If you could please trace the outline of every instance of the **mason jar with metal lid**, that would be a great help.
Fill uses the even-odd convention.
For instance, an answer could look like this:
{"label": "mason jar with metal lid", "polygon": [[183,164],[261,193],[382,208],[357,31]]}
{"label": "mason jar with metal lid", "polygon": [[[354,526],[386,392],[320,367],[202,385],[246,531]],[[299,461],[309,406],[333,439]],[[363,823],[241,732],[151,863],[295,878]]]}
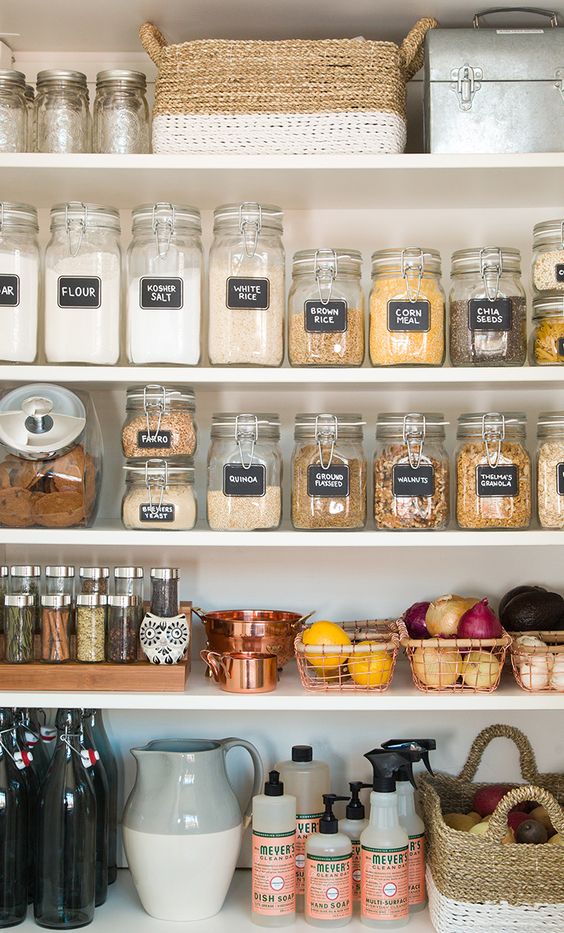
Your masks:
{"label": "mason jar with metal lid", "polygon": [[33,596],[34,616],[34,631],[39,634],[40,628],[40,599],[41,577],[41,565],[12,565],[10,568],[9,592],[13,594],[23,594]]}
{"label": "mason jar with metal lid", "polygon": [[376,429],[377,444],[374,461],[374,515],[377,528],[389,529],[442,529],[447,527],[449,519],[449,459],[444,445],[446,421],[443,414],[437,413],[378,414]]}
{"label": "mason jar with metal lid", "polygon": [[445,297],[441,282],[441,259],[437,249],[417,248],[379,250],[372,255],[372,288],[370,298],[370,356],[373,366],[396,366],[409,365],[442,366],[445,356]]}
{"label": "mason jar with metal lid", "polygon": [[120,226],[119,212],[113,208],[79,202],[69,202],[54,206],[51,210],[51,237],[45,252],[45,350],[47,361],[53,363],[86,363],[102,365],[113,365],[119,360],[120,346],[121,254],[119,242]]}
{"label": "mason jar with metal lid", "polygon": [[74,592],[75,566],[62,566],[45,566],[45,582],[47,595],[68,595],[73,598]]}
{"label": "mason jar with metal lid", "polygon": [[151,568],[150,575],[152,588],[150,609],[151,613],[161,618],[171,618],[178,615],[179,609],[178,586],[180,575],[179,568]]}
{"label": "mason jar with metal lid", "polygon": [[531,462],[526,446],[526,415],[521,412],[480,412],[459,415],[457,436],[460,441],[456,459],[456,498],[457,520],[460,528],[526,528],[530,525],[532,497]]}
{"label": "mason jar with metal lid", "polygon": [[552,412],[541,412],[538,417],[536,462],[537,468],[537,503],[538,519],[541,527],[549,529],[564,529],[564,411],[554,411]]}
{"label": "mason jar with metal lid", "polygon": [[5,651],[4,658],[7,663],[27,663],[34,660],[34,636],[36,607],[33,595],[19,593],[21,594],[6,594],[5,599]]}
{"label": "mason jar with metal lid", "polygon": [[126,528],[144,530],[189,530],[195,526],[197,515],[197,504],[194,492],[194,469],[190,461],[178,459],[173,461],[155,458],[142,461],[128,461],[124,468],[126,475],[126,488],[122,501],[122,522]]}
{"label": "mason jar with metal lid", "polygon": [[288,349],[290,365],[299,366],[359,366],[363,363],[365,334],[364,317],[364,302],[361,284],[362,258],[358,251],[346,249],[310,249],[295,253],[293,260],[293,278],[288,300]]}
{"label": "mason jar with metal lid", "polygon": [[564,365],[564,295],[560,293],[547,293],[533,297],[533,329],[531,337],[530,360],[531,364],[540,365]]}
{"label": "mason jar with metal lid", "polygon": [[533,253],[532,268],[533,288],[536,295],[554,292],[564,292],[564,219],[555,219],[536,224],[533,231]]}
{"label": "mason jar with metal lid", "polygon": [[194,415],[195,411],[195,397],[193,389],[187,386],[164,386],[151,384],[131,387],[127,391],[126,416],[122,431],[122,447],[124,455],[127,459],[151,458],[192,457],[196,451],[197,439],[197,428]]}
{"label": "mason jar with metal lid", "polygon": [[127,253],[128,282],[127,303],[127,359],[135,364],[198,365],[201,353],[202,255],[200,212],[195,208],[163,202],[141,206],[134,209],[132,225],[133,238]]}
{"label": "mason jar with metal lid", "polygon": [[215,365],[240,365],[279,366],[283,362],[284,350],[285,288],[285,260],[282,242],[283,218],[281,208],[271,205],[247,202],[219,207],[214,212],[214,237],[209,258],[209,310],[208,349],[210,364]]}
{"label": "mason jar with metal lid", "polygon": [[72,626],[72,614],[71,597],[64,594],[57,595],[45,595],[41,597],[41,660],[50,663],[60,663],[69,661],[72,657],[71,630]]}
{"label": "mason jar with metal lid", "polygon": [[37,76],[35,105],[36,147],[38,152],[76,153],[91,151],[91,133],[89,99],[86,76],[78,71],[62,69],[48,69],[40,72]]}
{"label": "mason jar with metal lid", "polygon": [[26,102],[26,151],[35,152],[35,122],[34,118],[35,112],[35,91],[32,85],[26,84],[24,90],[24,94]]}
{"label": "mason jar with metal lid", "polygon": [[25,96],[25,75],[18,71],[10,69],[0,69],[0,152],[25,152],[27,147],[27,104]]}
{"label": "mason jar with metal lid", "polygon": [[212,416],[211,439],[208,457],[207,515],[210,528],[214,530],[249,530],[277,528],[281,522],[282,512],[282,458],[279,445],[280,435],[279,415],[275,414],[217,413]]}
{"label": "mason jar with metal lid", "polygon": [[38,311],[38,291],[40,258],[37,238],[38,228],[37,210],[28,204],[4,201],[0,203],[0,361],[11,363],[34,363],[37,357]]}
{"label": "mason jar with metal lid", "polygon": [[501,247],[488,247],[457,250],[452,257],[452,286],[450,296],[450,358],[453,366],[519,366],[525,364],[527,352],[527,333],[526,329],[527,311],[525,294],[521,281],[521,265],[520,252],[516,249]]}
{"label": "mason jar with metal lid", "polygon": [[297,414],[295,420],[295,445],[292,460],[292,523],[296,529],[359,529],[364,527],[366,520],[367,465],[363,447],[363,422],[361,414],[343,414],[321,413],[317,414]]}
{"label": "mason jar with metal lid", "polygon": [[143,597],[144,572],[143,567],[135,566],[129,567],[114,567],[114,585],[115,595],[121,595],[136,596],[142,603]]}
{"label": "mason jar with metal lid", "polygon": [[96,83],[96,94],[93,110],[93,150],[99,153],[150,153],[149,110],[146,97],[146,76],[142,72],[124,69],[109,69],[98,73]]}

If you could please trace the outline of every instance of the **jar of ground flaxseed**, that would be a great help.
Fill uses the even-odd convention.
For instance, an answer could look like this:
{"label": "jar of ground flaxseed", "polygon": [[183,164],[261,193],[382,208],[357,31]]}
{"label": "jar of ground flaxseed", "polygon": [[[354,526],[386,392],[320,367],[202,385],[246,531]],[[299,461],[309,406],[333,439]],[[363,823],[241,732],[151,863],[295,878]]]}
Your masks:
{"label": "jar of ground flaxseed", "polygon": [[155,458],[192,457],[196,451],[197,431],[195,420],[195,396],[192,388],[185,386],[164,386],[163,385],[134,386],[127,390],[126,417],[122,430],[122,445],[124,456],[128,459]]}

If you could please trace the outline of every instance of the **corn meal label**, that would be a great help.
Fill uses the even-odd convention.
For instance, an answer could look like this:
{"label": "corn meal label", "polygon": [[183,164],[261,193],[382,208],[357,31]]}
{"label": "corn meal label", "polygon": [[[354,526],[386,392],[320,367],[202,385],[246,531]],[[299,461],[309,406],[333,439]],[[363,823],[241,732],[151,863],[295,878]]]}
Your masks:
{"label": "corn meal label", "polygon": [[266,310],[270,307],[270,281],[266,278],[251,278],[229,277],[227,281],[226,306],[229,310],[245,309]]}
{"label": "corn meal label", "polygon": [[470,331],[502,332],[510,331],[512,326],[512,299],[499,297],[491,301],[486,298],[476,299],[470,299],[468,303],[469,325]]}
{"label": "corn meal label", "polygon": [[18,275],[11,275],[5,274],[0,276],[0,306],[15,307],[19,305],[20,299],[20,280]]}
{"label": "corn meal label", "polygon": [[139,302],[141,309],[146,310],[166,308],[176,310],[183,309],[183,278],[165,278],[141,277],[139,284]]}
{"label": "corn meal label", "polygon": [[241,464],[233,463],[226,463],[223,469],[223,495],[230,497],[263,497],[266,493],[266,467],[262,464],[252,464],[247,468]]}
{"label": "corn meal label", "polygon": [[304,323],[305,331],[311,333],[342,333],[347,331],[347,302],[343,300],[331,300],[324,304],[320,301],[309,300],[304,303]]}
{"label": "corn meal label", "polygon": [[564,463],[562,462],[557,464],[556,469],[556,480],[557,494],[560,496],[564,496]]}
{"label": "corn meal label", "polygon": [[519,471],[517,465],[491,466],[478,466],[476,476],[476,488],[478,497],[514,497],[518,495],[519,489]]}
{"label": "corn meal label", "polygon": [[390,300],[387,305],[388,315],[388,330],[391,332],[428,332],[430,329],[430,302],[426,300],[411,301],[407,300]]}
{"label": "corn meal label", "polygon": [[102,286],[100,277],[94,276],[90,277],[84,276],[59,276],[57,290],[57,299],[59,308],[85,308],[96,309],[101,307]]}
{"label": "corn meal label", "polygon": [[564,264],[555,264],[555,279],[558,284],[564,282]]}
{"label": "corn meal label", "polygon": [[174,522],[175,518],[175,504],[163,504],[159,505],[150,503],[143,503],[139,505],[139,521],[143,523],[151,523],[156,524]]}
{"label": "corn meal label", "polygon": [[172,431],[168,430],[160,430],[154,433],[145,429],[137,432],[137,447],[150,449],[157,448],[170,449],[172,445]]}
{"label": "corn meal label", "polygon": [[307,486],[308,496],[313,497],[330,498],[337,497],[341,498],[349,496],[349,469],[348,465],[332,466],[325,468],[320,465],[309,465],[307,475]]}
{"label": "corn meal label", "polygon": [[435,487],[434,469],[432,465],[421,465],[414,467],[408,464],[397,464],[393,466],[392,477],[392,490],[394,498],[409,497],[430,497],[434,495]]}

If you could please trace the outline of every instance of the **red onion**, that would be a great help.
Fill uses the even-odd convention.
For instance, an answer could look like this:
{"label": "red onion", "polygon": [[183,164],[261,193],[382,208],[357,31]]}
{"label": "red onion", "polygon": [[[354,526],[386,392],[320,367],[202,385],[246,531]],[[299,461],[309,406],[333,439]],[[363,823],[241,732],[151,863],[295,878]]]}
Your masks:
{"label": "red onion", "polygon": [[426,613],[429,606],[429,602],[417,602],[408,608],[403,615],[403,620],[407,628],[410,638],[417,639],[424,639],[429,637],[426,622]]}
{"label": "red onion", "polygon": [[458,638],[474,639],[493,639],[501,637],[502,633],[502,628],[498,618],[489,606],[487,597],[465,612],[461,618],[458,626],[457,635]]}

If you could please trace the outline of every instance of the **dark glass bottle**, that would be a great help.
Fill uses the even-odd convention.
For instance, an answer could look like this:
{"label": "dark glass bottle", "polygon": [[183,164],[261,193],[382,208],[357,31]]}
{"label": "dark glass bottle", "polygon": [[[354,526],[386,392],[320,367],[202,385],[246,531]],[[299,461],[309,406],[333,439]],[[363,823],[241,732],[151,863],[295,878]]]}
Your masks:
{"label": "dark glass bottle", "polygon": [[[96,882],[95,905],[97,907],[105,903],[107,897],[108,881],[109,826],[110,820],[110,802],[109,785],[104,765],[99,752],[96,759],[88,770],[92,781],[96,799]],[[82,710],[83,744],[86,748],[96,752],[88,711]]]}
{"label": "dark glass bottle", "polygon": [[102,710],[89,710],[89,723],[94,747],[100,755],[108,779],[110,802],[109,829],[108,874],[108,883],[113,884],[117,878],[117,839],[118,817],[118,768],[117,761],[104,725]]}
{"label": "dark glass bottle", "polygon": [[17,731],[17,737],[19,745],[28,749],[33,757],[31,766],[37,776],[40,785],[46,775],[49,763],[49,756],[41,735],[41,727],[38,710],[30,708],[19,708],[13,710]]}
{"label": "dark glass bottle", "polygon": [[3,731],[10,728],[6,723],[8,718],[4,714],[0,740],[0,799],[3,803],[0,807],[0,927],[7,927],[22,923],[26,916],[28,901],[28,796],[26,781],[12,756],[13,743],[8,741],[10,734]]}
{"label": "dark glass bottle", "polygon": [[57,712],[57,744],[40,794],[38,820],[37,869],[34,913],[36,924],[55,929],[70,929],[87,925],[94,918],[96,879],[96,800],[91,778],[81,756],[82,748],[81,710],[64,709]]}
{"label": "dark glass bottle", "polygon": [[[27,811],[27,829],[28,837],[26,847],[28,863],[28,903],[33,902],[33,895],[35,879],[35,835],[38,794],[39,790],[39,781],[32,764],[19,769],[21,779],[26,787]],[[27,752],[25,745],[18,743],[17,728],[13,710],[8,708],[0,708],[0,729],[3,733],[4,744],[8,754],[13,760],[19,758],[23,751]]]}

